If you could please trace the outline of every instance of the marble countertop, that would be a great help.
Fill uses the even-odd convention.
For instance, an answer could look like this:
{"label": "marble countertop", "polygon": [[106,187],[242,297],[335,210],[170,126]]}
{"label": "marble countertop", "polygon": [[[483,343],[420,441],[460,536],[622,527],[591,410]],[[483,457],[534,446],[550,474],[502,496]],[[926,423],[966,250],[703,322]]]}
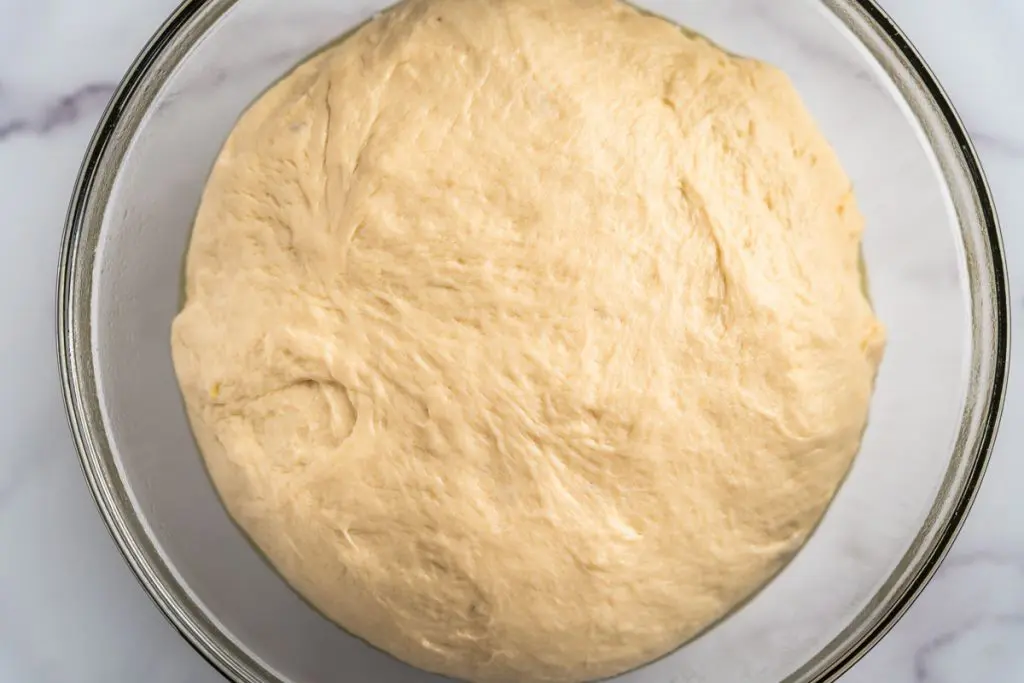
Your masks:
{"label": "marble countertop", "polygon": [[[177,0],[0,0],[0,207],[4,208],[0,236],[0,515],[0,683],[214,682],[222,680],[170,627],[142,591],[111,542],[85,486],[65,422],[54,355],[54,276],[66,205],[84,149],[105,104],[125,69]],[[842,680],[857,683],[959,683],[965,681],[1024,682],[1024,501],[1019,482],[1024,481],[1024,422],[1015,418],[1024,408],[1024,378],[1012,373],[1000,438],[979,499],[951,554],[930,586],[890,635]],[[1010,0],[884,0],[882,4],[908,33],[946,87],[971,132],[982,157],[1000,212],[1011,276],[1024,272],[1024,192],[1024,82],[1018,70],[1023,57],[1024,4]],[[1016,298],[1014,336],[1021,339],[1024,300]]]}

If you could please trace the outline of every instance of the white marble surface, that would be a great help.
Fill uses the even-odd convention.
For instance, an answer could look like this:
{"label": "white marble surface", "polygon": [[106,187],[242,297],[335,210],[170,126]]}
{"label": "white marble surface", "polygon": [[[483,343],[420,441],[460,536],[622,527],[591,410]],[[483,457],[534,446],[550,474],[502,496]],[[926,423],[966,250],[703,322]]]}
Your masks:
{"label": "white marble surface", "polygon": [[[0,0],[0,205],[4,210],[0,233],[0,541],[0,683],[201,682],[222,680],[172,630],[149,602],[115,550],[87,493],[65,424],[56,374],[53,334],[55,264],[65,208],[82,153],[108,96],[139,48],[175,4],[175,0]],[[1024,479],[1024,461],[1016,456],[1024,445],[1024,429],[1016,417],[1024,407],[1024,380],[1012,375],[999,443],[981,494],[968,523],[940,573],[904,619],[843,681],[895,683],[1024,682],[1024,498],[1018,494]],[[1014,0],[886,0],[882,3],[905,29],[951,93],[981,152],[1001,214],[1011,274],[1024,273],[1024,135],[1016,124],[1024,120],[1024,81],[1018,71],[1024,52],[1017,37],[1024,31],[1024,4]],[[1017,320],[1024,320],[1024,299],[1014,299]]]}

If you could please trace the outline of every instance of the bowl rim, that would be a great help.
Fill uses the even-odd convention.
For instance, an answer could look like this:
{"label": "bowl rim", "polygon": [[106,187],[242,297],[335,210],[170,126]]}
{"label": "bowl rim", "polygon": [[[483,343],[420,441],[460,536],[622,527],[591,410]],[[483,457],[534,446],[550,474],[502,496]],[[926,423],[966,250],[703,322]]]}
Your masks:
{"label": "bowl rim", "polygon": [[[159,90],[170,71],[159,64],[185,28],[202,21],[201,35],[240,0],[183,0],[153,35],[127,71],[101,117],[82,162],[66,216],[58,264],[56,308],[57,357],[67,420],[89,489],[118,550],[161,613],[198,654],[223,675],[237,683],[262,683],[278,679],[273,670],[227,637],[221,643],[209,634],[221,631],[182,585],[178,583],[140,521],[124,513],[133,507],[130,498],[120,485],[119,469],[112,460],[98,411],[81,389],[83,376],[94,382],[88,316],[79,316],[76,305],[92,290],[79,291],[79,274],[84,270],[81,254],[89,248],[90,225],[97,225],[103,214],[93,206],[94,189],[110,182],[103,170],[108,152],[123,151],[127,143],[115,135],[118,125],[139,99]],[[1010,309],[1008,275],[996,207],[976,150],[951,101],[918,51],[876,0],[813,0],[838,17],[855,16],[897,52],[904,65],[910,69],[928,100],[927,104],[943,125],[972,190],[988,256],[988,297],[991,339],[987,340],[991,368],[987,368],[977,432],[968,437],[973,452],[964,454],[968,465],[961,475],[953,501],[932,539],[922,540],[920,533],[886,583],[899,575],[895,593],[888,594],[883,612],[857,633],[840,633],[786,681],[832,683],[858,662],[895,625],[920,594],[950,550],[974,502],[992,452],[1004,404],[1010,360]],[[830,653],[830,660],[822,669],[821,654]],[[917,551],[916,567],[908,558]]]}

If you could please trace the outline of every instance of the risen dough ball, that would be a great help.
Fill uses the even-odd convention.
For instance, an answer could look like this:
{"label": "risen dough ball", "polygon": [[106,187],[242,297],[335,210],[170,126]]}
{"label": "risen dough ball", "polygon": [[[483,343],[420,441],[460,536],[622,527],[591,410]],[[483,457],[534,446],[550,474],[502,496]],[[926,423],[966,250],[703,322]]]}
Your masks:
{"label": "risen dough ball", "polygon": [[489,682],[579,681],[613,675],[670,651],[724,615],[769,579],[806,539],[841,481],[859,445],[884,336],[861,290],[858,256],[862,225],[847,178],[786,78],[771,66],[734,56],[665,22],[609,0],[412,0],[374,20],[276,85],[243,116],[216,163],[197,218],[188,261],[186,306],[173,326],[176,369],[206,463],[230,513],[296,590],[345,628],[414,665],[460,678]]}

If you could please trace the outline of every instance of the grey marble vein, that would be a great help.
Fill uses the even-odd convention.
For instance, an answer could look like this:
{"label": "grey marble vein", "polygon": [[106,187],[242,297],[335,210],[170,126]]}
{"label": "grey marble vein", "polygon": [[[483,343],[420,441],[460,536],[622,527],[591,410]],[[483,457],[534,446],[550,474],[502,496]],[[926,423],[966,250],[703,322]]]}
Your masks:
{"label": "grey marble vein", "polygon": [[[988,616],[976,619],[966,625],[939,636],[919,647],[914,656],[914,677],[915,683],[936,683],[936,673],[941,670],[933,661],[942,651],[953,646],[958,642],[966,638],[974,631],[986,626],[994,626],[1003,630],[1014,629],[1024,636],[1024,614],[1010,614],[1006,615]],[[1024,679],[1023,675],[1017,681]],[[943,680],[947,680],[943,675]]]}
{"label": "grey marble vein", "polygon": [[994,152],[1014,158],[1024,158],[1024,141],[1002,133],[997,133],[984,130],[971,130],[970,135],[972,140],[976,146],[985,150]]}
{"label": "grey marble vein", "polygon": [[[1024,630],[1024,612],[1010,604],[993,613],[988,613],[973,617],[964,623],[949,627],[923,642],[915,650],[913,656],[914,683],[933,683],[937,680],[947,680],[944,676],[939,679],[936,674],[943,673],[935,662],[937,657],[967,638],[974,632],[982,628],[993,626],[1002,630]],[[969,582],[976,579],[975,575],[996,567],[1010,570],[1018,575],[1024,584],[1024,555],[1015,554],[1012,550],[1005,552],[985,550],[951,555],[939,571],[938,580]],[[956,574],[968,574],[962,578]],[[1020,679],[1024,679],[1023,671]]]}
{"label": "grey marble vein", "polygon": [[[113,83],[103,82],[96,82],[83,85],[68,93],[59,96],[36,111],[21,115],[4,118],[0,110],[0,143],[15,136],[28,134],[45,135],[55,130],[75,123],[88,113],[94,112],[104,107],[111,97],[116,87]],[[0,83],[0,94],[5,91]]]}

